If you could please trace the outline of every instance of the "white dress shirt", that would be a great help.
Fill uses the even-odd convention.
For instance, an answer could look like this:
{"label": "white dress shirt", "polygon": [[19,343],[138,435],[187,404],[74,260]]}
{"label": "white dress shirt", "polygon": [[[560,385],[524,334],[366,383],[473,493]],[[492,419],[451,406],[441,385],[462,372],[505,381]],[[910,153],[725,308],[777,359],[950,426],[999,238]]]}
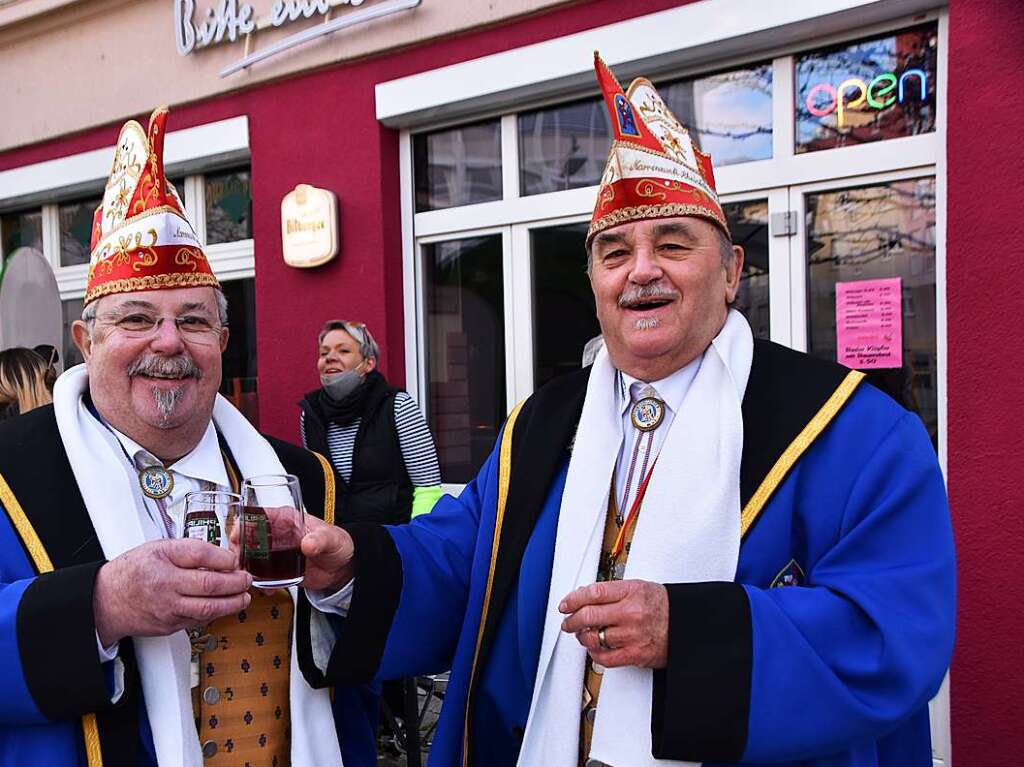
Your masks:
{"label": "white dress shirt", "polygon": [[[194,449],[167,468],[173,478],[173,487],[170,494],[162,500],[174,524],[173,537],[180,537],[182,532],[186,493],[205,490],[231,491],[231,486],[215,429],[211,420],[200,441]],[[130,438],[110,427],[138,471],[149,466],[164,465],[157,457]],[[156,500],[146,496],[145,501],[148,518],[143,519],[143,527],[149,541],[167,537]],[[225,519],[220,519],[221,529],[224,529]]]}
{"label": "white dress shirt", "polygon": [[[703,355],[666,377],[648,384],[620,371],[618,375],[618,399],[617,406],[621,415],[623,438],[615,471],[616,501],[620,515],[626,515],[643,479],[643,468],[650,471],[663,445],[674,420],[699,369],[703,359]],[[630,413],[634,399],[647,385],[652,388],[656,396],[664,402],[666,411],[663,422],[651,432],[643,433],[633,426]],[[631,474],[630,470],[634,451],[639,446],[638,458]]]}

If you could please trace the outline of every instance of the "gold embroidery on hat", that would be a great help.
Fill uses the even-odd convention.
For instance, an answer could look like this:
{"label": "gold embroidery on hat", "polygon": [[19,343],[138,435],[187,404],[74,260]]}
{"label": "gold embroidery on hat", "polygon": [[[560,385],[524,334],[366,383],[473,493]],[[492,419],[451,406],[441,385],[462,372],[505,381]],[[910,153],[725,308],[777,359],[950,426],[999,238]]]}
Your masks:
{"label": "gold embroidery on hat", "polygon": [[157,252],[153,249],[156,245],[158,240],[158,235],[155,229],[151,229],[146,233],[152,238],[148,245],[140,247],[141,241],[142,233],[136,233],[136,248],[134,255],[140,259],[132,264],[133,270],[136,271],[153,266],[158,262]]}
{"label": "gold embroidery on hat", "polygon": [[163,205],[142,212],[127,219],[106,233],[101,240],[92,251],[93,259],[98,260],[105,257],[111,251],[103,249],[109,247],[110,243],[118,232],[128,227],[136,224],[145,218],[164,213],[173,213],[182,218],[181,212],[169,205]]}
{"label": "gold embroidery on hat", "polygon": [[198,261],[206,261],[204,254],[200,251],[194,249],[184,248],[180,248],[176,254],[174,260],[177,265],[190,267],[192,272],[195,272],[198,267]]}
{"label": "gold embroidery on hat", "polygon": [[664,190],[659,189],[656,183],[649,179],[643,179],[636,184],[635,189],[637,195],[641,197],[659,199],[663,201],[667,199],[667,195]]}
{"label": "gold embroidery on hat", "polygon": [[728,227],[724,217],[718,212],[704,206],[688,204],[670,203],[669,204],[637,206],[617,209],[593,222],[586,237],[588,241],[596,234],[609,228],[635,220],[693,215],[700,216],[712,219],[718,223],[728,232]]}
{"label": "gold embroidery on hat", "polygon": [[112,293],[129,292],[168,288],[209,286],[219,288],[219,283],[214,275],[207,273],[174,273],[132,277],[103,283],[94,287],[86,293],[84,303],[87,304],[98,298]]}

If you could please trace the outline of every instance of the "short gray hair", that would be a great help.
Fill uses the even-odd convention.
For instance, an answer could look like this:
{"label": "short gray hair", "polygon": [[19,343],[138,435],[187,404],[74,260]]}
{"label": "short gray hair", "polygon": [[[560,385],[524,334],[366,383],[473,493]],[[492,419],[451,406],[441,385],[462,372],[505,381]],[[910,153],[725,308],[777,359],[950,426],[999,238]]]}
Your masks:
{"label": "short gray hair", "polygon": [[[228,304],[227,299],[223,291],[219,289],[214,290],[218,314],[218,320],[222,326],[228,326]],[[101,299],[98,299],[91,302],[84,307],[81,316],[81,320],[86,323],[91,332],[97,317],[98,305]]]}
{"label": "short gray hair", "polygon": [[360,354],[365,358],[379,359],[379,346],[364,323],[341,320],[329,320],[322,327],[318,336],[318,344],[322,343],[326,335],[333,330],[342,330],[352,337],[359,345]]}

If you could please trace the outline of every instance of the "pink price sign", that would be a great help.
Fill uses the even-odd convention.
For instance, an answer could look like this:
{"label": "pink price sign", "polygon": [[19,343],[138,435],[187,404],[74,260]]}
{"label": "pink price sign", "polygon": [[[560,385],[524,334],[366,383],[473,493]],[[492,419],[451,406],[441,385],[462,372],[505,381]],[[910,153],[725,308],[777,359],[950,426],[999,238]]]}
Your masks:
{"label": "pink price sign", "polygon": [[883,279],[836,283],[837,358],[839,363],[855,369],[885,369],[902,367],[902,307],[900,278]]}

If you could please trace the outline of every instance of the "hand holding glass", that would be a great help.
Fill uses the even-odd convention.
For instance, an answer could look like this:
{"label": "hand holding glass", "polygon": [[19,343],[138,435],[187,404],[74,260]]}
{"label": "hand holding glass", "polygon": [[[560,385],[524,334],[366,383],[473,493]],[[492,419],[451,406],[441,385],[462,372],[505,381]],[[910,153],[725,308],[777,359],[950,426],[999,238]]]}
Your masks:
{"label": "hand holding glass", "polygon": [[259,476],[245,479],[241,486],[242,506],[239,528],[240,554],[241,567],[253,575],[253,585],[259,588],[283,588],[300,584],[303,580],[305,564],[300,545],[306,529],[305,515],[297,478],[288,474]]}

